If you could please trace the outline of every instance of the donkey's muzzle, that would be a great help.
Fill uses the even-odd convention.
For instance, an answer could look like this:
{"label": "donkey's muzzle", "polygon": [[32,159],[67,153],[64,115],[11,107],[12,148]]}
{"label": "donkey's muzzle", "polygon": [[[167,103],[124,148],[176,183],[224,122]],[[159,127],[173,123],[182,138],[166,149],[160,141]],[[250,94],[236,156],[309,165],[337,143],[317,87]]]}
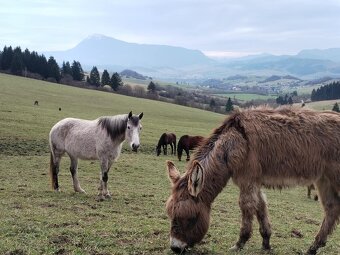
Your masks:
{"label": "donkey's muzzle", "polygon": [[132,149],[134,152],[138,152],[137,151],[140,145],[138,143],[138,145],[133,143],[132,145]]}

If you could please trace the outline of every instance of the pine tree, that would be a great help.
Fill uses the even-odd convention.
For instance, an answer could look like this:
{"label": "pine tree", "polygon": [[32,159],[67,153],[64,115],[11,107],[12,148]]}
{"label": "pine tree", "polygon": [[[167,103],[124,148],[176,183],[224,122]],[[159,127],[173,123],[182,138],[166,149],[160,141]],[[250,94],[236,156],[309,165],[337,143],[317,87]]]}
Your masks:
{"label": "pine tree", "polygon": [[95,86],[98,87],[100,86],[100,76],[98,70],[96,66],[94,66],[91,71],[90,74],[90,79],[89,77],[90,83],[90,84]]}
{"label": "pine tree", "polygon": [[57,82],[59,82],[61,78],[60,70],[59,66],[54,58],[54,57],[51,56],[48,61],[47,64],[48,73],[48,77],[54,78]]}
{"label": "pine tree", "polygon": [[225,107],[226,112],[230,112],[234,110],[233,104],[230,97],[229,97]]}
{"label": "pine tree", "polygon": [[66,64],[65,62],[63,62],[61,70],[62,76],[71,75],[72,77],[72,69],[70,64],[67,60]]}
{"label": "pine tree", "polygon": [[150,93],[154,93],[156,90],[156,84],[152,81],[151,81],[148,86],[147,89]]}
{"label": "pine tree", "polygon": [[107,70],[105,69],[102,74],[101,81],[102,86],[109,85],[110,85],[110,76]]}
{"label": "pine tree", "polygon": [[288,99],[288,104],[293,105],[293,101],[291,95]]}
{"label": "pine tree", "polygon": [[119,87],[123,85],[123,83],[120,76],[116,71],[115,73],[113,73],[110,81],[110,85],[114,91],[116,91],[120,88]]}
{"label": "pine tree", "polygon": [[72,72],[72,76],[74,80],[78,81],[82,81],[84,78],[84,73],[82,68],[80,62],[76,61],[73,61],[71,68]]}
{"label": "pine tree", "polygon": [[209,105],[211,109],[214,109],[216,107],[216,103],[214,99],[212,97],[209,104]]}
{"label": "pine tree", "polygon": [[24,67],[22,54],[21,49],[22,48],[18,47],[14,49],[13,54],[13,55],[11,63],[10,68],[11,73],[17,75],[22,75],[23,69]]}
{"label": "pine tree", "polygon": [[4,70],[8,70],[10,67],[12,62],[13,54],[13,50],[11,46],[7,47],[5,46],[2,53],[1,64],[1,68]]}
{"label": "pine tree", "polygon": [[340,112],[340,109],[338,103],[336,102],[333,107],[332,111],[339,112]]}

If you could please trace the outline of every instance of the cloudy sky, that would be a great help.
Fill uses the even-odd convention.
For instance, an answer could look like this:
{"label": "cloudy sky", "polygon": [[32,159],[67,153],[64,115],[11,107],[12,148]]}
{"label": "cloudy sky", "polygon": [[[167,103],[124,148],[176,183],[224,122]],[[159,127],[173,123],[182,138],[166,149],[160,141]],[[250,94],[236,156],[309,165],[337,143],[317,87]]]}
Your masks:
{"label": "cloudy sky", "polygon": [[223,56],[239,56],[256,53],[289,54],[294,54],[303,49],[340,47],[340,0],[165,0],[34,0],[0,0],[0,46],[9,45],[40,51],[61,50],[72,48],[83,39],[93,34],[101,34],[129,42],[171,45],[200,50],[210,55]]}

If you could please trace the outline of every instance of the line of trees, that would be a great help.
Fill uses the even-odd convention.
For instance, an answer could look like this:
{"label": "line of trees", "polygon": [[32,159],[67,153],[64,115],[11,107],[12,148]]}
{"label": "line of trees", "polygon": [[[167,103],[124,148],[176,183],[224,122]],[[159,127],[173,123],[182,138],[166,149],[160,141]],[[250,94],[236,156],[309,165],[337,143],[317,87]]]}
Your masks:
{"label": "line of trees", "polygon": [[114,91],[118,91],[118,90],[123,84],[122,80],[120,76],[117,72],[114,72],[110,78],[109,72],[105,69],[103,72],[101,78],[99,72],[96,66],[94,66],[91,71],[89,76],[87,78],[87,82],[92,85],[96,87],[102,87],[107,85],[111,87]]}
{"label": "line of trees", "polygon": [[314,101],[331,100],[340,98],[340,82],[338,81],[336,82],[335,82],[322,86],[316,90],[314,88],[311,94],[311,100]]}
{"label": "line of trees", "polygon": [[30,52],[27,48],[23,52],[19,46],[13,49],[10,45],[9,47],[5,46],[1,52],[0,50],[0,70],[11,73],[17,75],[33,78],[41,79],[45,79],[51,81],[60,82],[60,81],[64,74],[68,74],[72,76],[74,80],[81,81],[84,77],[84,73],[82,68],[79,62],[74,61],[71,66],[68,62],[63,64],[63,69],[61,69],[56,61],[53,56],[52,56],[47,59],[43,54],[39,54],[35,51]]}

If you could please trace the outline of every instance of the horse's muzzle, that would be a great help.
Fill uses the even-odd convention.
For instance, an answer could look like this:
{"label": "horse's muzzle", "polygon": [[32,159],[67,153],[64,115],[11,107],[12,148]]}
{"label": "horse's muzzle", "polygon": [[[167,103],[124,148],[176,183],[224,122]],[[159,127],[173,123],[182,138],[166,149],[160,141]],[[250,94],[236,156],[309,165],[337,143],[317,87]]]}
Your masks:
{"label": "horse's muzzle", "polygon": [[138,144],[139,145],[133,144],[132,145],[132,151],[137,152],[138,149],[140,145]]}

